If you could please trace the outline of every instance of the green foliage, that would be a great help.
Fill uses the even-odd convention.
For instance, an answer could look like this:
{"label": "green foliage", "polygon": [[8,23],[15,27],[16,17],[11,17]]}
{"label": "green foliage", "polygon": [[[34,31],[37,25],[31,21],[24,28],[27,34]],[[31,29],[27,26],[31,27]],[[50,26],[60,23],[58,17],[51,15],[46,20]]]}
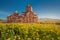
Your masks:
{"label": "green foliage", "polygon": [[[49,25],[45,24],[45,26],[44,26],[40,24],[35,25],[37,24],[27,24],[29,25],[25,24],[19,24],[19,22],[17,26],[17,24],[11,25],[13,24],[2,24],[4,25],[0,24],[0,40],[60,40],[60,30],[59,32],[60,28],[60,27],[56,25],[52,26],[54,25],[51,25],[47,24]],[[15,27],[15,25],[16,25],[16,26]],[[47,27],[46,28],[46,26],[47,26]],[[50,28],[50,26],[51,26],[51,27]]]}

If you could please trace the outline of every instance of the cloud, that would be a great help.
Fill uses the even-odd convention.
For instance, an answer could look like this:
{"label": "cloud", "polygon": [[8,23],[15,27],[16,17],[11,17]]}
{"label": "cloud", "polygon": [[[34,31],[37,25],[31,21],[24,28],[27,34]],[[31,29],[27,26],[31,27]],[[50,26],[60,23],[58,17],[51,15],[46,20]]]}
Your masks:
{"label": "cloud", "polygon": [[4,11],[0,11],[0,14],[8,14],[8,12]]}
{"label": "cloud", "polygon": [[10,14],[8,12],[4,11],[0,11],[0,18],[5,19],[6,19],[6,17]]}

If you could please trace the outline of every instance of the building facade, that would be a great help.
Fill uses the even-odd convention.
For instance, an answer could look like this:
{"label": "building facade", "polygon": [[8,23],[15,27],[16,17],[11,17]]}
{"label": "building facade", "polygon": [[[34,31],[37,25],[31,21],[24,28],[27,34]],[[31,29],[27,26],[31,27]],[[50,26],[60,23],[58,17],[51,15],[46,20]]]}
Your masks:
{"label": "building facade", "polygon": [[17,22],[30,23],[34,23],[38,22],[38,18],[37,14],[34,13],[32,9],[32,6],[30,5],[29,4],[26,8],[26,12],[22,12],[22,15],[20,17],[18,11],[15,11],[11,16],[10,14],[7,18],[7,22]]}

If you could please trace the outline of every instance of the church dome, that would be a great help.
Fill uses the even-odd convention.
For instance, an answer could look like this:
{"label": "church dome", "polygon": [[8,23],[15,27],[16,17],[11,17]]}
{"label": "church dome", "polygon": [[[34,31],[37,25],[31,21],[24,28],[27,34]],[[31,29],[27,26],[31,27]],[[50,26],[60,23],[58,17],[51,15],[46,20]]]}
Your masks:
{"label": "church dome", "polygon": [[26,12],[32,12],[32,7],[29,3],[26,9]]}
{"label": "church dome", "polygon": [[18,11],[16,11],[15,10],[14,15],[18,15]]}
{"label": "church dome", "polygon": [[15,11],[15,13],[18,13],[18,11]]}

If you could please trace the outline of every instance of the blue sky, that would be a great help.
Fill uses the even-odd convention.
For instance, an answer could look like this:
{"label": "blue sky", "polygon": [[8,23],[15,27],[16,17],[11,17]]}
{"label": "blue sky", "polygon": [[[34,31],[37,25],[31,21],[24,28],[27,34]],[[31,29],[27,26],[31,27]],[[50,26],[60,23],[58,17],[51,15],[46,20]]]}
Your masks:
{"label": "blue sky", "polygon": [[21,16],[22,12],[25,12],[26,11],[26,7],[29,3],[33,8],[33,10],[39,17],[40,18],[47,18],[60,19],[60,0],[0,0],[0,18],[5,19],[6,19],[7,16],[14,13],[14,11],[16,11],[17,10]]}

